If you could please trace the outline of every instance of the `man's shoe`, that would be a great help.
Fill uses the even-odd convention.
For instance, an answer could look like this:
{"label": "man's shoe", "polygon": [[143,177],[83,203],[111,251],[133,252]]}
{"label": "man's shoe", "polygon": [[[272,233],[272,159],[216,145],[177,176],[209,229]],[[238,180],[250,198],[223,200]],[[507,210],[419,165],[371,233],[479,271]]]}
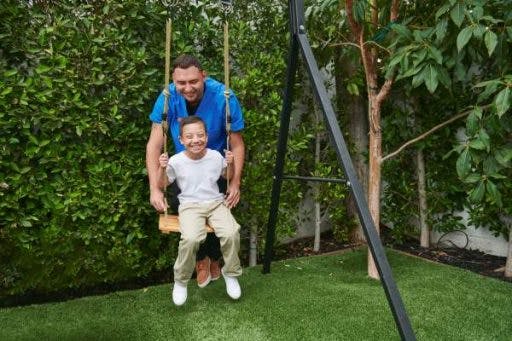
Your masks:
{"label": "man's shoe", "polygon": [[225,275],[223,271],[222,270],[222,274],[224,278],[226,285],[226,289],[227,293],[232,299],[236,300],[240,298],[241,294],[241,290],[240,286],[236,277],[230,276]]}
{"label": "man's shoe", "polygon": [[218,260],[214,261],[215,260],[211,260],[210,263],[210,270],[211,280],[214,281],[220,278],[221,274],[220,263]]}
{"label": "man's shoe", "polygon": [[187,296],[187,286],[176,282],[174,284],[172,295],[173,301],[176,306],[180,306],[184,304],[186,302]]}
{"label": "man's shoe", "polygon": [[205,258],[196,262],[196,277],[197,283],[200,288],[204,288],[205,287],[209,284],[211,280],[210,269],[210,260],[207,256]]}

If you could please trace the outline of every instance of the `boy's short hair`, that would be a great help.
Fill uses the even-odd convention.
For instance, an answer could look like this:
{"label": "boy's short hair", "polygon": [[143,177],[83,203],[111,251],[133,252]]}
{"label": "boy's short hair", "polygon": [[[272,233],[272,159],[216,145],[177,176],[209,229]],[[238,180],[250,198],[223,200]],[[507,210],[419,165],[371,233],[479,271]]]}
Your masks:
{"label": "boy's short hair", "polygon": [[201,64],[197,58],[191,55],[183,54],[176,58],[173,63],[173,73],[176,68],[185,69],[194,66],[198,68],[201,72],[203,69],[201,65]]}
{"label": "boy's short hair", "polygon": [[186,125],[197,123],[201,123],[203,126],[206,133],[207,133],[206,125],[203,119],[196,115],[191,115],[193,116],[189,116],[181,118],[179,127],[180,135],[181,136],[183,132],[183,127]]}

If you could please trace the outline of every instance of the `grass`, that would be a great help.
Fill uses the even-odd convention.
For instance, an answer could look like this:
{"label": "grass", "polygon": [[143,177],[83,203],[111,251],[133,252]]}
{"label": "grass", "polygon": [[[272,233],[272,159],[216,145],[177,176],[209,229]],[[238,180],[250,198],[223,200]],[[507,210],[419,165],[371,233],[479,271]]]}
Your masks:
{"label": "grass", "polygon": [[[262,275],[260,266],[246,269],[240,280],[243,292],[241,300],[235,303],[227,297],[222,279],[203,289],[189,284],[189,297],[184,307],[176,307],[171,303],[169,285],[154,286],[138,290],[117,292],[107,295],[82,298],[65,302],[0,309],[0,340],[284,340],[398,340],[399,336],[380,282],[369,279],[366,274],[366,250],[360,250],[343,254],[302,258],[273,263],[271,274]],[[485,277],[457,268],[436,264],[388,250],[388,257],[399,289],[418,340],[511,340],[512,284]]]}

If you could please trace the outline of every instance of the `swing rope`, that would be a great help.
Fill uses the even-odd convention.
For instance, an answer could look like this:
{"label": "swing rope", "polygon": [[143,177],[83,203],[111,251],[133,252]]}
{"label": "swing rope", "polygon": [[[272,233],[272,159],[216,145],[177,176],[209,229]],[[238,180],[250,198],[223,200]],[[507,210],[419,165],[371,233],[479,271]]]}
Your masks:
{"label": "swing rope", "polygon": [[[228,22],[227,18],[229,13],[232,9],[231,1],[222,1],[222,6],[224,10],[225,19],[224,22],[224,81],[225,89],[224,93],[225,99],[225,117],[226,139],[226,150],[229,151],[230,149],[231,119],[229,100],[230,94],[229,82],[230,78],[229,71],[229,35]],[[229,188],[230,179],[229,168],[228,166],[226,173],[227,188]]]}
{"label": "swing rope", "polygon": [[[173,14],[172,10],[176,8],[175,12],[179,11],[178,6],[180,0],[162,0],[162,3],[167,7],[168,17],[166,24],[165,59],[165,83],[163,92],[164,98],[164,105],[162,115],[163,148],[163,152],[167,154],[168,127],[168,115],[170,94],[169,90],[170,76],[170,61],[171,51],[172,29],[172,23],[171,14]],[[224,93],[225,99],[225,115],[226,137],[226,150],[230,151],[231,116],[229,102],[230,93],[229,88],[229,42],[228,15],[233,9],[231,0],[219,0],[224,13],[224,81],[225,89]],[[178,216],[172,215],[168,215],[166,188],[163,189],[164,199],[166,204],[166,208],[163,215],[160,216],[159,229],[164,233],[175,232],[179,232],[179,223]],[[227,184],[227,188],[229,188],[229,167],[226,172]],[[208,232],[213,232],[213,229],[207,225]]]}
{"label": "swing rope", "polygon": [[[168,17],[166,24],[166,31],[165,54],[165,83],[163,92],[164,96],[164,107],[162,115],[162,120],[163,144],[163,150],[164,154],[167,154],[168,127],[168,111],[169,107],[168,103],[170,95],[168,88],[170,80],[170,54],[172,31],[172,19]],[[165,206],[164,216],[167,217],[168,213],[167,202],[167,191],[165,186],[163,190]]]}

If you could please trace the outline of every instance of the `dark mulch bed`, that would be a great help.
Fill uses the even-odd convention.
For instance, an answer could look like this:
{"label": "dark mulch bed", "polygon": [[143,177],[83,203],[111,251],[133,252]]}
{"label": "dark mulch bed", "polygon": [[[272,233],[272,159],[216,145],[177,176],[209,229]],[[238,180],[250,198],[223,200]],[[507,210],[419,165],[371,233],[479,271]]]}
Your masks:
{"label": "dark mulch bed", "polygon": [[504,269],[506,261],[506,257],[500,257],[487,254],[476,250],[472,250],[454,247],[442,248],[425,248],[410,243],[406,243],[401,245],[395,245],[394,248],[419,257],[469,270],[480,274],[486,276],[504,280]]}
{"label": "dark mulch bed", "polygon": [[[450,265],[469,270],[480,274],[486,276],[504,280],[504,269],[506,258],[490,255],[476,250],[454,247],[441,248],[437,247],[429,248],[424,248],[419,246],[419,241],[413,240],[408,240],[401,244],[393,243],[388,236],[384,235],[384,242],[387,246],[406,253],[433,261]],[[356,247],[355,245],[341,243],[335,240],[331,233],[323,233],[321,239],[320,252],[314,252],[313,249],[314,238],[306,238],[295,241],[291,244],[279,247],[276,251],[276,259],[282,259],[300,257],[326,253]]]}

